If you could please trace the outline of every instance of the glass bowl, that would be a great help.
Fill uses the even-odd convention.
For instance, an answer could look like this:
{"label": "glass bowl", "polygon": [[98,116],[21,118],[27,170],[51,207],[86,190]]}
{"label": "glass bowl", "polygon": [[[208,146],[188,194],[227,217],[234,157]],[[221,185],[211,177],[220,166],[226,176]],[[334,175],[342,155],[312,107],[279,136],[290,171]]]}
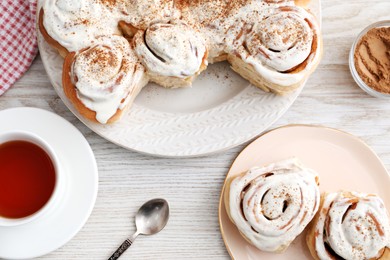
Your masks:
{"label": "glass bowl", "polygon": [[356,47],[360,40],[370,29],[384,27],[390,27],[390,20],[386,20],[384,21],[380,21],[372,24],[367,27],[361,32],[359,34],[356,38],[354,42],[350,51],[349,58],[349,65],[351,73],[353,78],[360,88],[364,90],[364,91],[372,96],[379,98],[389,98],[390,100],[390,94],[380,92],[370,87],[362,80],[357,71],[355,67],[354,56],[355,51]]}

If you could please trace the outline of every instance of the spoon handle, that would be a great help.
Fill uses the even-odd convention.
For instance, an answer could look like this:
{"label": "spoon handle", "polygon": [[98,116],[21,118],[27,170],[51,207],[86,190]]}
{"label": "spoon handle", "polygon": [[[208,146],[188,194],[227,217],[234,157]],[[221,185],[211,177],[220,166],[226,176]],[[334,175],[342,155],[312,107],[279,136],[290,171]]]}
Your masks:
{"label": "spoon handle", "polygon": [[130,239],[126,239],[121,245],[112,255],[108,260],[115,260],[119,258],[132,244],[132,241]]}

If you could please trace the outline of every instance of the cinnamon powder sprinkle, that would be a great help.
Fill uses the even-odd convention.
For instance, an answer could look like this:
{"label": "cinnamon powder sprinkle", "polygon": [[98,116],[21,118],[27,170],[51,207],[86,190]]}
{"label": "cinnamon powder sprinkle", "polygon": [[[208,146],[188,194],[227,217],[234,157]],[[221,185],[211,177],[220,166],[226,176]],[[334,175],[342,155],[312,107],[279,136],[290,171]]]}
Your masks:
{"label": "cinnamon powder sprinkle", "polygon": [[377,230],[380,236],[384,236],[384,232],[379,222],[373,214],[369,212],[368,214],[367,212],[367,216],[371,218],[374,223]]}

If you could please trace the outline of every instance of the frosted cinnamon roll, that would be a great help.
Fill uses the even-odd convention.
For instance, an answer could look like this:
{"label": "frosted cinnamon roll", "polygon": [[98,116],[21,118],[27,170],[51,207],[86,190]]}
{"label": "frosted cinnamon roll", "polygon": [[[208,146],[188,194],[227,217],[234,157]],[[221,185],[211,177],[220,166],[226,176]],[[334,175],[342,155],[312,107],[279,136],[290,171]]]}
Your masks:
{"label": "frosted cinnamon roll", "polygon": [[139,63],[138,59],[128,41],[123,36],[110,36],[98,37],[93,45],[78,52],[71,52],[66,56],[63,67],[63,88],[66,95],[83,117],[102,124],[111,123],[119,119],[125,109],[130,106],[142,87],[147,83],[147,79],[144,67]]}
{"label": "frosted cinnamon roll", "polygon": [[320,200],[319,183],[317,173],[310,169],[303,167],[296,158],[284,161],[274,163],[264,167],[255,167],[228,181],[225,190],[224,197],[226,209],[231,221],[235,224],[242,236],[259,249],[268,252],[283,252],[298,235],[303,231],[307,224],[311,221],[318,209]]}
{"label": "frosted cinnamon roll", "polygon": [[106,4],[96,0],[45,0],[39,14],[39,28],[46,41],[53,47],[58,50],[61,55],[65,56],[68,51],[76,51],[91,45],[97,36],[116,34],[120,33],[118,26],[118,20],[120,20],[120,14],[117,12],[112,12],[108,9]]}
{"label": "frosted cinnamon roll", "polygon": [[307,238],[307,243],[311,253],[314,258],[323,260],[330,259],[390,259],[390,229],[389,218],[383,202],[379,197],[375,195],[363,194],[355,192],[342,191],[335,193],[326,193],[322,195],[320,209],[308,231]]}
{"label": "frosted cinnamon roll", "polygon": [[199,32],[184,24],[162,24],[158,23],[151,26],[146,31],[138,31],[134,37],[135,50],[142,63],[146,68],[151,81],[155,82],[165,87],[174,88],[191,85],[196,76],[207,67],[207,50],[205,42],[202,36]]}
{"label": "frosted cinnamon roll", "polygon": [[126,10],[122,11],[126,14],[119,23],[120,27],[125,34],[130,37],[133,37],[137,30],[145,30],[153,24],[158,23],[166,23],[171,20],[176,19],[180,17],[180,13],[175,7],[175,0],[133,0],[131,1],[127,1],[127,5]]}
{"label": "frosted cinnamon roll", "polygon": [[285,94],[299,87],[318,64],[320,59],[322,46],[321,45],[320,32],[315,18],[303,8],[295,6],[284,6],[286,7],[266,8],[260,13],[253,14],[250,18],[237,23],[242,24],[241,28],[234,27],[230,32],[231,42],[227,42],[228,61],[232,64],[232,68],[242,76],[248,80],[254,85],[266,91],[272,91],[278,94]]}
{"label": "frosted cinnamon roll", "polygon": [[182,14],[181,19],[182,19],[193,28],[198,28],[202,33],[209,47],[208,62],[213,63],[226,60],[227,56],[224,50],[225,42],[224,44],[225,34],[225,24],[229,18],[230,9],[229,4],[231,2],[237,2],[235,1],[225,0],[203,1],[181,0],[176,0],[175,4]]}

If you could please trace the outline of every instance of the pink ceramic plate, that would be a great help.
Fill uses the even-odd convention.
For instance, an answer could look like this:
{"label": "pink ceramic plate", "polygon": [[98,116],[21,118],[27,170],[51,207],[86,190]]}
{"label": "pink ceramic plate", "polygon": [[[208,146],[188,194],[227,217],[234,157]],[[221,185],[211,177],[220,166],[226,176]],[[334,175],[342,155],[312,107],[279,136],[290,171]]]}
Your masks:
{"label": "pink ceramic plate", "polygon": [[[236,159],[228,172],[227,177],[234,176],[256,165],[263,165],[295,156],[299,158],[305,165],[317,171],[320,176],[320,191],[335,191],[344,189],[378,194],[384,201],[388,209],[390,209],[390,176],[382,163],[375,153],[362,141],[356,137],[344,132],[330,128],[301,125],[293,125],[275,129],[263,135],[253,142],[242,151]],[[241,236],[235,226],[228,218],[223,201],[224,187],[222,190],[219,208],[219,219],[222,236],[228,251],[232,258],[237,260],[252,259],[265,259],[269,260],[280,259],[312,259],[304,239],[305,232],[299,236],[283,254],[275,254],[262,252],[251,245]]]}

